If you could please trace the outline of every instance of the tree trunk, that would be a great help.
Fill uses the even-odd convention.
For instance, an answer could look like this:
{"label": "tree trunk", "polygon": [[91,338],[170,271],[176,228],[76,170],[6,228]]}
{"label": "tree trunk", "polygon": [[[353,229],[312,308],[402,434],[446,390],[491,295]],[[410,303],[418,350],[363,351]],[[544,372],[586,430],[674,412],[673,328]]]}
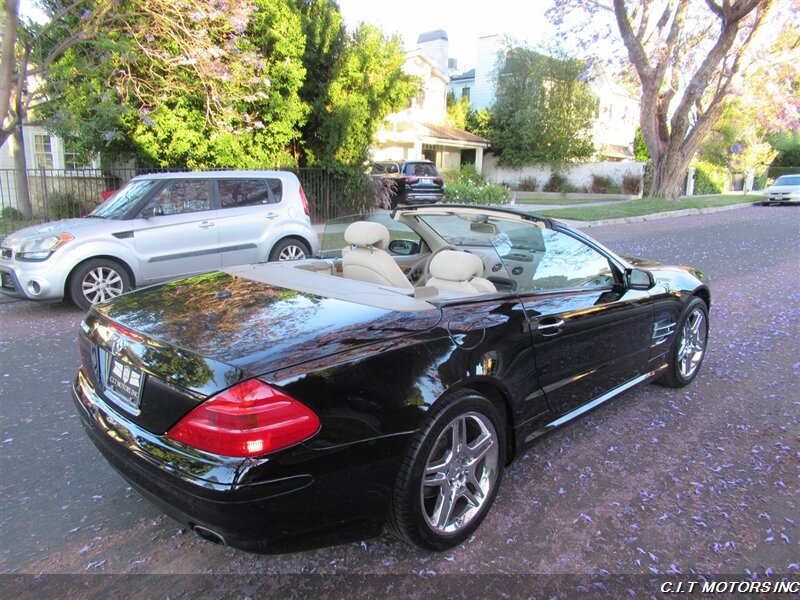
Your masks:
{"label": "tree trunk", "polygon": [[22,127],[19,126],[14,129],[12,140],[12,150],[15,168],[15,180],[17,207],[26,219],[32,218],[33,213],[28,184],[26,156]]}

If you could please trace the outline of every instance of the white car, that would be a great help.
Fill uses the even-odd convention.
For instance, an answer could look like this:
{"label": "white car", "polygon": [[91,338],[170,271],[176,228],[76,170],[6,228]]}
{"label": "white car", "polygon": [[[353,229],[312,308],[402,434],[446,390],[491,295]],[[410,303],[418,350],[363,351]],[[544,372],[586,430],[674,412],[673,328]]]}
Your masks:
{"label": "white car", "polygon": [[773,184],[764,190],[764,194],[762,198],[762,205],[766,205],[778,203],[791,203],[800,202],[800,174],[791,174],[778,177]]}
{"label": "white car", "polygon": [[220,171],[207,172],[155,174],[136,177],[86,217],[42,224],[14,232],[3,241],[0,250],[1,291],[7,295],[32,300],[69,299],[78,306],[85,309],[135,288],[182,276],[241,264],[306,258],[319,251],[319,241],[310,221],[308,203],[299,180],[293,173],[276,171]]}

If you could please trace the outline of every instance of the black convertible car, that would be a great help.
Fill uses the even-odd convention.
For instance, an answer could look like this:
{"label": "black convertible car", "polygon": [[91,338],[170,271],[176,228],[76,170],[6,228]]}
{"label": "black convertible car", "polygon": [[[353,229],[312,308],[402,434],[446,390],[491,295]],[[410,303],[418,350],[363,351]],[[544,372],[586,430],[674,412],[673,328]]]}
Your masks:
{"label": "black convertible car", "polygon": [[350,540],[380,532],[385,525],[404,540],[437,551],[459,544],[477,528],[497,495],[505,466],[537,437],[635,386],[653,379],[670,386],[688,385],[699,371],[706,347],[710,293],[700,273],[693,269],[620,258],[593,240],[559,222],[513,211],[437,204],[331,223],[326,229],[321,258],[241,266],[136,291],[92,308],[81,325],[79,352],[82,364],[73,385],[73,396],[88,435],[114,468],[147,498],[207,540],[255,551],[287,550]]}

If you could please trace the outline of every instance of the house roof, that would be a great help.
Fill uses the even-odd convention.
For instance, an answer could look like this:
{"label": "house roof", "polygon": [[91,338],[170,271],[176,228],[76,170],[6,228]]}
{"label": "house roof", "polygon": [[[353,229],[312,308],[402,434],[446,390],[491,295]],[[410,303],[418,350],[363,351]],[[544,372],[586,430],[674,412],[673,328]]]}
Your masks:
{"label": "house roof", "polygon": [[451,82],[462,80],[475,79],[475,68],[467,71],[461,74],[457,75],[451,77]]}
{"label": "house roof", "polygon": [[431,137],[439,138],[445,140],[465,142],[488,145],[489,141],[482,137],[452,126],[427,123],[421,124],[427,129]]}
{"label": "house roof", "polygon": [[418,38],[417,43],[423,43],[431,41],[442,40],[449,40],[446,31],[442,30],[435,30],[433,31],[427,32],[420,34]]}

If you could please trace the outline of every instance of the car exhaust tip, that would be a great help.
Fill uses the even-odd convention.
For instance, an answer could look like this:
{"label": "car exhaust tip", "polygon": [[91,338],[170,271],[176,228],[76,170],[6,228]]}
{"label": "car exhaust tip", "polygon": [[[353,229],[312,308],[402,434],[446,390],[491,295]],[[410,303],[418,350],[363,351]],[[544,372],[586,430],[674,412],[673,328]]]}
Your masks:
{"label": "car exhaust tip", "polygon": [[197,525],[193,525],[192,529],[199,537],[205,540],[218,545],[227,546],[227,543],[222,535],[207,528]]}

